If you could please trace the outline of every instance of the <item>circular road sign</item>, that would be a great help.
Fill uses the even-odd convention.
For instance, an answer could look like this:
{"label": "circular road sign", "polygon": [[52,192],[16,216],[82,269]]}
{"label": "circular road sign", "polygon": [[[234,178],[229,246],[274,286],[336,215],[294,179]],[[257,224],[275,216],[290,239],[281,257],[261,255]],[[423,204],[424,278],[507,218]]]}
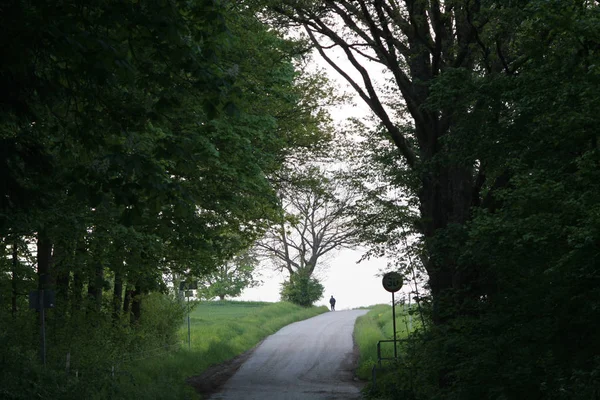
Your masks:
{"label": "circular road sign", "polygon": [[394,293],[398,291],[403,285],[403,281],[402,277],[399,273],[395,272],[389,272],[384,275],[382,280],[383,286],[386,291]]}

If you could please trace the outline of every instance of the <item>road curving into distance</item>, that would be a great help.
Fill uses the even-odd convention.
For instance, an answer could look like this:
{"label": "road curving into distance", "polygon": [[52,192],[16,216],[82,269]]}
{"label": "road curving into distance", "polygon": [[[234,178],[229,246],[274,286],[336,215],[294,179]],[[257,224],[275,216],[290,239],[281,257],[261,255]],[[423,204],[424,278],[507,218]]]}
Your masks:
{"label": "road curving into distance", "polygon": [[352,379],[354,365],[352,333],[356,318],[365,314],[367,310],[342,311],[328,312],[312,318],[289,325],[267,338],[253,353],[250,357],[219,391],[211,396],[211,400],[344,400],[360,399],[360,385]]}

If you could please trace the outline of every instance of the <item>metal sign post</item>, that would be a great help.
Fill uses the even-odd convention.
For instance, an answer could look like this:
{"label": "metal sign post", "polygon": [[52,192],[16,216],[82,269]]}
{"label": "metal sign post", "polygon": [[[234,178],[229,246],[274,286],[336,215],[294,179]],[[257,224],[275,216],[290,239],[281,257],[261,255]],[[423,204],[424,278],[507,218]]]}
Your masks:
{"label": "metal sign post", "polygon": [[55,294],[54,290],[48,289],[41,289],[39,290],[31,291],[29,294],[29,308],[34,309],[39,311],[40,319],[40,355],[41,361],[44,366],[46,365],[46,337],[45,314],[45,308],[54,308],[55,298]]}
{"label": "metal sign post", "polygon": [[46,366],[46,343],[45,320],[45,314],[44,293],[43,289],[39,291],[39,301],[40,319],[41,333],[40,331],[41,341],[41,360],[43,365]]}
{"label": "metal sign post", "polygon": [[394,342],[394,358],[397,359],[397,344],[396,339],[397,341],[396,334],[397,331],[396,326],[396,320],[395,305],[394,292],[392,292],[392,301],[393,321],[393,330],[394,338],[393,336]]}
{"label": "metal sign post", "polygon": [[409,292],[408,296],[409,300],[408,306],[409,305],[408,311],[409,323],[409,332],[412,332],[413,321],[412,320],[411,306],[411,295]]}
{"label": "metal sign post", "polygon": [[394,293],[400,290],[403,284],[403,280],[401,275],[396,272],[389,272],[384,275],[382,281],[383,286],[385,290],[392,293],[392,302],[393,324],[394,346],[394,358],[397,359],[397,336],[396,323],[395,304],[395,300]]}
{"label": "metal sign post", "polygon": [[181,291],[185,291],[185,295],[187,298],[187,314],[188,336],[188,350],[191,350],[191,334],[190,313],[189,299],[193,294],[193,290],[186,290],[187,289],[197,289],[197,281],[193,282],[189,282],[181,281],[179,289]]}
{"label": "metal sign post", "polygon": [[191,350],[191,333],[190,316],[189,301],[189,297],[190,291],[186,291],[187,299],[187,311],[188,339],[188,350]]}

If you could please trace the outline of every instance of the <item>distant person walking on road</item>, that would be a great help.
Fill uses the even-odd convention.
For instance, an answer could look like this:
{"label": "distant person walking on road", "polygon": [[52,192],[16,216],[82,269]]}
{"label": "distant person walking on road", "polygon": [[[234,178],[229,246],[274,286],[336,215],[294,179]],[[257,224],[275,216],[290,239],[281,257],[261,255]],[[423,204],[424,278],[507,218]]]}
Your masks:
{"label": "distant person walking on road", "polygon": [[329,301],[329,302],[331,306],[331,311],[335,311],[335,305],[336,301],[334,297],[332,296],[334,295],[332,295]]}

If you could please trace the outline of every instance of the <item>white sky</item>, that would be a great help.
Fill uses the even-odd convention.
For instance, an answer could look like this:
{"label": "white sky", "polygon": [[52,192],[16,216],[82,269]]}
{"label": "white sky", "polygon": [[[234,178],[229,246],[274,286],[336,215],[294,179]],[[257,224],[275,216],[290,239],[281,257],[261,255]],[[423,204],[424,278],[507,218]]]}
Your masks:
{"label": "white sky", "polygon": [[[387,263],[386,259],[376,259],[366,260],[358,264],[356,263],[362,255],[361,251],[345,249],[340,251],[329,260],[329,267],[322,269],[317,269],[316,274],[325,288],[324,297],[315,304],[329,306],[328,300],[332,294],[336,299],[336,310],[348,309],[377,304],[391,304],[391,294],[383,289],[381,278],[379,271],[386,268]],[[281,283],[286,276],[277,272],[264,273],[262,280],[266,282],[260,287],[247,289],[235,300],[276,302],[280,300],[279,292]],[[406,283],[402,290],[395,294],[397,300],[402,298],[403,293],[410,291]]]}

